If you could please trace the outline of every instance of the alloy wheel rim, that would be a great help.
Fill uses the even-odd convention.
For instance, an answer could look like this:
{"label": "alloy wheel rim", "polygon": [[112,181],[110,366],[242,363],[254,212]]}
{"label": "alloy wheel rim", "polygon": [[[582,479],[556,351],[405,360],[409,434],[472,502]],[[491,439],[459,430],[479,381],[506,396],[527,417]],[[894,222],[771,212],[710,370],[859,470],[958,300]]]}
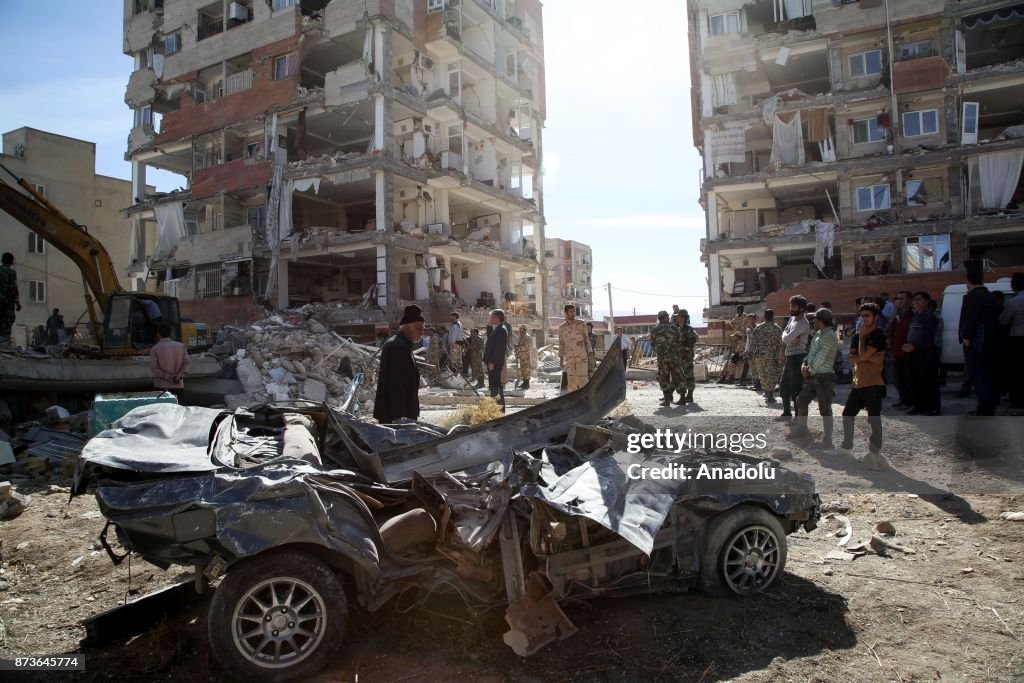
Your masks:
{"label": "alloy wheel rim", "polygon": [[778,571],[780,552],[780,545],[776,534],[767,527],[758,525],[746,527],[735,534],[726,546],[722,559],[722,569],[726,582],[731,590],[740,595],[745,595],[764,590],[775,578]]}
{"label": "alloy wheel rim", "polygon": [[248,590],[238,601],[232,619],[232,637],[235,646],[246,660],[262,668],[278,669],[293,666],[309,657],[323,640],[327,622],[326,605],[320,593],[308,583],[299,579],[287,577],[277,577],[261,581]]}

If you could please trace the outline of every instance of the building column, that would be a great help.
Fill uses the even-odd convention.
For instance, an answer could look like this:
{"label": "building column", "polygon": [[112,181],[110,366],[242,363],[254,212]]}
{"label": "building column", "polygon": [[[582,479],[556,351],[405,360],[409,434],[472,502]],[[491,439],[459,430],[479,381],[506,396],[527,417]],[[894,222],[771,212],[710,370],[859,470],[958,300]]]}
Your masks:
{"label": "building column", "polygon": [[147,166],[143,161],[132,160],[132,194],[133,204],[141,203],[145,199],[146,189],[146,174]]}
{"label": "building column", "polygon": [[709,259],[709,302],[710,306],[717,306],[721,304],[721,271],[718,253],[711,253]]}

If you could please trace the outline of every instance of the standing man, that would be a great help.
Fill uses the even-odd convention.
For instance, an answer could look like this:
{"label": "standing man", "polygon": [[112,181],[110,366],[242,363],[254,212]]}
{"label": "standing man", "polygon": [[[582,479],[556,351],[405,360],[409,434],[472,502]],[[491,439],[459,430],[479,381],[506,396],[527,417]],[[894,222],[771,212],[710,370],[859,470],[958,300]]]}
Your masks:
{"label": "standing man", "polygon": [[[915,395],[916,388],[913,383],[913,376],[909,354],[902,349],[906,344],[914,313],[912,305],[913,296],[909,291],[901,290],[896,295],[895,313],[888,321],[888,327],[890,348],[893,364],[893,378],[898,392],[898,401],[893,407],[898,408],[909,408],[916,404]],[[876,324],[882,326],[880,317]]]}
{"label": "standing man", "polygon": [[977,408],[974,414],[981,416],[993,416],[997,399],[993,387],[991,363],[991,355],[994,350],[995,325],[993,325],[995,301],[991,293],[983,284],[983,272],[979,263],[975,262],[967,266],[966,279],[968,289],[962,301],[958,333],[958,338],[963,346],[965,363],[975,390],[978,402]]}
{"label": "standing man", "polygon": [[479,389],[484,387],[484,371],[483,358],[485,345],[482,337],[481,337],[477,328],[471,328],[468,343],[468,352],[469,364],[473,377],[476,381],[475,388]]}
{"label": "standing man", "polygon": [[[672,404],[673,391],[678,391],[682,397],[686,396],[682,374],[681,359],[681,349],[682,341],[680,329],[677,325],[670,323],[667,311],[660,311],[657,316],[659,324],[652,329],[649,335],[650,343],[657,357],[658,368],[657,375],[658,383],[664,395],[660,405],[666,408]],[[679,399],[677,405],[684,404],[684,398]]]}
{"label": "standing man", "polygon": [[451,321],[451,325],[448,334],[448,339],[449,351],[451,358],[452,370],[455,375],[462,375],[464,370],[463,356],[465,355],[466,345],[464,329],[460,320],[460,314],[454,310],[450,315]]}
{"label": "standing man", "polygon": [[381,349],[373,416],[382,424],[394,423],[401,418],[417,420],[420,412],[418,396],[420,376],[412,354],[414,344],[422,339],[424,323],[421,309],[414,304],[405,308],[397,333],[386,341]]}
{"label": "standing man", "polygon": [[157,341],[150,349],[149,363],[154,379],[153,383],[155,388],[165,390],[179,396],[183,387],[183,381],[190,369],[191,363],[185,346],[172,338],[172,328],[169,323],[161,322],[157,328]]}
{"label": "standing man", "polygon": [[803,385],[802,365],[806,355],[807,341],[810,336],[810,327],[806,317],[807,302],[803,296],[794,296],[789,299],[790,311],[790,319],[782,334],[782,341],[784,345],[784,356],[779,361],[784,363],[780,385],[780,392],[783,403],[783,412],[777,420],[786,421],[792,419],[791,404],[801,392]]}
{"label": "standing man", "polygon": [[437,332],[433,327],[426,329],[424,334],[423,341],[426,348],[425,355],[432,374],[435,379],[440,373],[440,365],[443,349],[443,345]]}
{"label": "standing man", "polygon": [[521,325],[515,347],[515,354],[517,361],[520,377],[520,388],[525,390],[529,388],[533,365],[533,341],[529,333],[526,325]]}
{"label": "standing man", "polygon": [[631,348],[631,341],[628,335],[617,333],[612,339],[612,346],[617,339],[619,342],[623,360],[623,367],[628,369],[629,360]]}
{"label": "standing man", "polygon": [[47,320],[46,325],[47,345],[55,345],[60,343],[65,324],[64,319],[58,308],[54,308],[52,313]]}
{"label": "standing man", "polygon": [[833,315],[828,309],[820,308],[814,314],[816,332],[800,371],[805,381],[797,398],[795,407],[796,419],[789,436],[793,438],[803,438],[809,434],[807,427],[808,408],[812,398],[817,400],[819,412],[823,420],[823,432],[822,443],[825,449],[833,449],[832,401],[836,377],[834,373],[834,359],[839,345],[833,325]]}
{"label": "standing man", "polygon": [[877,303],[862,303],[859,310],[861,324],[858,332],[851,338],[850,359],[854,367],[852,387],[843,411],[843,441],[840,447],[847,451],[853,450],[854,428],[854,418],[862,409],[866,409],[871,429],[869,448],[871,453],[879,454],[882,444],[882,425],[880,415],[884,386],[882,374],[887,339],[878,325],[879,316]]}
{"label": "standing man", "polygon": [[939,359],[935,345],[937,318],[929,309],[928,304],[930,297],[926,292],[916,292],[912,298],[913,315],[906,341],[902,346],[902,351],[908,355],[911,372],[911,379],[915,394],[915,401],[908,415],[940,415],[940,394],[938,381]]}
{"label": "standing man", "polygon": [[[739,384],[745,386],[747,381],[748,376],[751,370],[751,366],[749,357],[750,345],[750,334],[757,324],[757,317],[755,313],[747,314],[744,326],[744,331],[743,364],[739,379]],[[757,384],[756,376],[753,383]]]}
{"label": "standing man", "polygon": [[14,268],[15,260],[13,254],[6,252],[0,258],[0,343],[11,343],[12,329],[16,319],[16,312],[21,311],[21,307],[17,281],[17,274]]}
{"label": "standing man", "polygon": [[490,314],[489,322],[491,330],[487,337],[483,357],[483,361],[487,370],[488,382],[491,397],[501,396],[502,403],[504,402],[502,374],[505,364],[508,345],[508,332],[505,322],[505,312],[501,309],[493,309]]}
{"label": "standing man", "polygon": [[690,317],[687,310],[681,309],[676,318],[680,333],[680,358],[683,389],[679,403],[683,404],[694,402],[693,394],[695,389],[694,362],[695,348],[699,340],[697,333],[690,325]]}
{"label": "standing man", "polygon": [[588,321],[585,325],[586,325],[586,329],[588,338],[590,342],[591,348],[596,353],[596,343],[597,339],[596,335],[593,330],[593,323]]}
{"label": "standing man", "polygon": [[750,335],[750,353],[755,375],[759,380],[766,401],[775,402],[774,392],[779,379],[781,366],[779,359],[783,357],[785,346],[782,340],[782,330],[774,321],[774,310],[766,309],[763,314],[764,322],[756,326]]}
{"label": "standing man", "polygon": [[1011,277],[1011,286],[1014,296],[1005,301],[1004,307],[999,319],[1000,324],[1009,327],[1009,356],[1011,360],[1009,371],[1010,404],[1014,408],[1024,408],[1024,272],[1014,272]]}
{"label": "standing man", "polygon": [[589,374],[596,364],[593,347],[585,326],[582,322],[575,319],[575,308],[573,304],[565,304],[564,309],[565,322],[558,328],[560,363],[560,368],[567,372],[567,391],[572,392],[586,384]]}

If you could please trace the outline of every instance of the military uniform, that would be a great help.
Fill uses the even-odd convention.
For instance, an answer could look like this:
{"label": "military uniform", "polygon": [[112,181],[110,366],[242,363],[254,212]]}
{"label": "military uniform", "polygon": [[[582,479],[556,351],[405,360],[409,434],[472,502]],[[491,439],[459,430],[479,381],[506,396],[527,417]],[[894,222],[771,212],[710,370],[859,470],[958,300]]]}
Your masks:
{"label": "military uniform", "polygon": [[527,332],[522,332],[515,346],[515,355],[517,360],[522,388],[529,388],[529,383],[532,373],[532,340]]}
{"label": "military uniform", "polygon": [[678,391],[683,395],[684,389],[682,361],[682,337],[679,327],[668,322],[661,322],[649,333],[649,340],[657,357],[658,367],[657,378],[664,395],[663,405],[670,405],[673,391]]}
{"label": "military uniform", "polygon": [[780,379],[781,369],[779,358],[783,355],[785,346],[781,339],[782,329],[773,322],[763,322],[755,327],[750,333],[750,358],[754,368],[755,376],[759,380],[766,397],[773,398],[774,390]]}
{"label": "military uniform", "polygon": [[472,373],[473,379],[480,383],[484,382],[483,355],[485,344],[483,337],[470,335],[468,342],[468,348],[467,357],[470,369]]}
{"label": "military uniform", "polygon": [[[742,367],[743,358],[746,345],[746,334],[742,328],[739,328],[730,335],[731,354],[722,371],[719,382],[731,382],[738,368]],[[735,318],[732,324],[737,324]]]}
{"label": "military uniform", "polygon": [[679,326],[681,339],[680,346],[681,352],[680,357],[682,378],[683,386],[686,392],[685,401],[692,401],[695,387],[694,364],[694,358],[695,348],[699,340],[697,333],[690,325],[685,323]]}
{"label": "military uniform", "polygon": [[567,321],[558,328],[560,356],[567,374],[567,391],[574,391],[587,383],[590,370],[595,364],[594,352],[584,323],[578,320]]}
{"label": "military uniform", "polygon": [[436,377],[440,372],[440,364],[442,353],[442,341],[439,335],[435,334],[431,337],[431,341],[426,351],[426,359],[432,374]]}
{"label": "military uniform", "polygon": [[16,319],[16,305],[19,301],[19,295],[16,270],[12,267],[7,265],[0,265],[0,344],[7,341],[11,338],[12,329]]}

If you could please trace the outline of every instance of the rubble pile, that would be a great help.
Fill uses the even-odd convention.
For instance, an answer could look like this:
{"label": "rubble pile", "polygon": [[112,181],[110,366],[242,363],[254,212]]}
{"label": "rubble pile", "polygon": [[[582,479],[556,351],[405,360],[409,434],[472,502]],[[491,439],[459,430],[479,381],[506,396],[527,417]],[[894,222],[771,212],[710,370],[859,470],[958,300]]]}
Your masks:
{"label": "rubble pile", "polygon": [[361,372],[364,379],[356,391],[355,399],[364,406],[371,401],[376,381],[377,348],[358,344],[331,331],[322,322],[332,310],[331,306],[323,304],[310,304],[299,308],[286,310],[250,325],[246,330],[228,328],[213,349],[235,373],[244,390],[243,394],[225,396],[228,409],[266,401],[307,400],[341,406],[350,398],[354,377]]}
{"label": "rubble pile", "polygon": [[36,409],[42,416],[38,419],[18,423],[9,433],[0,429],[0,520],[15,518],[31,503],[31,496],[21,494],[15,488],[22,486],[43,490],[58,484],[68,484],[73,476],[82,449],[88,437],[88,412],[73,414],[61,406],[50,406],[44,409]]}

